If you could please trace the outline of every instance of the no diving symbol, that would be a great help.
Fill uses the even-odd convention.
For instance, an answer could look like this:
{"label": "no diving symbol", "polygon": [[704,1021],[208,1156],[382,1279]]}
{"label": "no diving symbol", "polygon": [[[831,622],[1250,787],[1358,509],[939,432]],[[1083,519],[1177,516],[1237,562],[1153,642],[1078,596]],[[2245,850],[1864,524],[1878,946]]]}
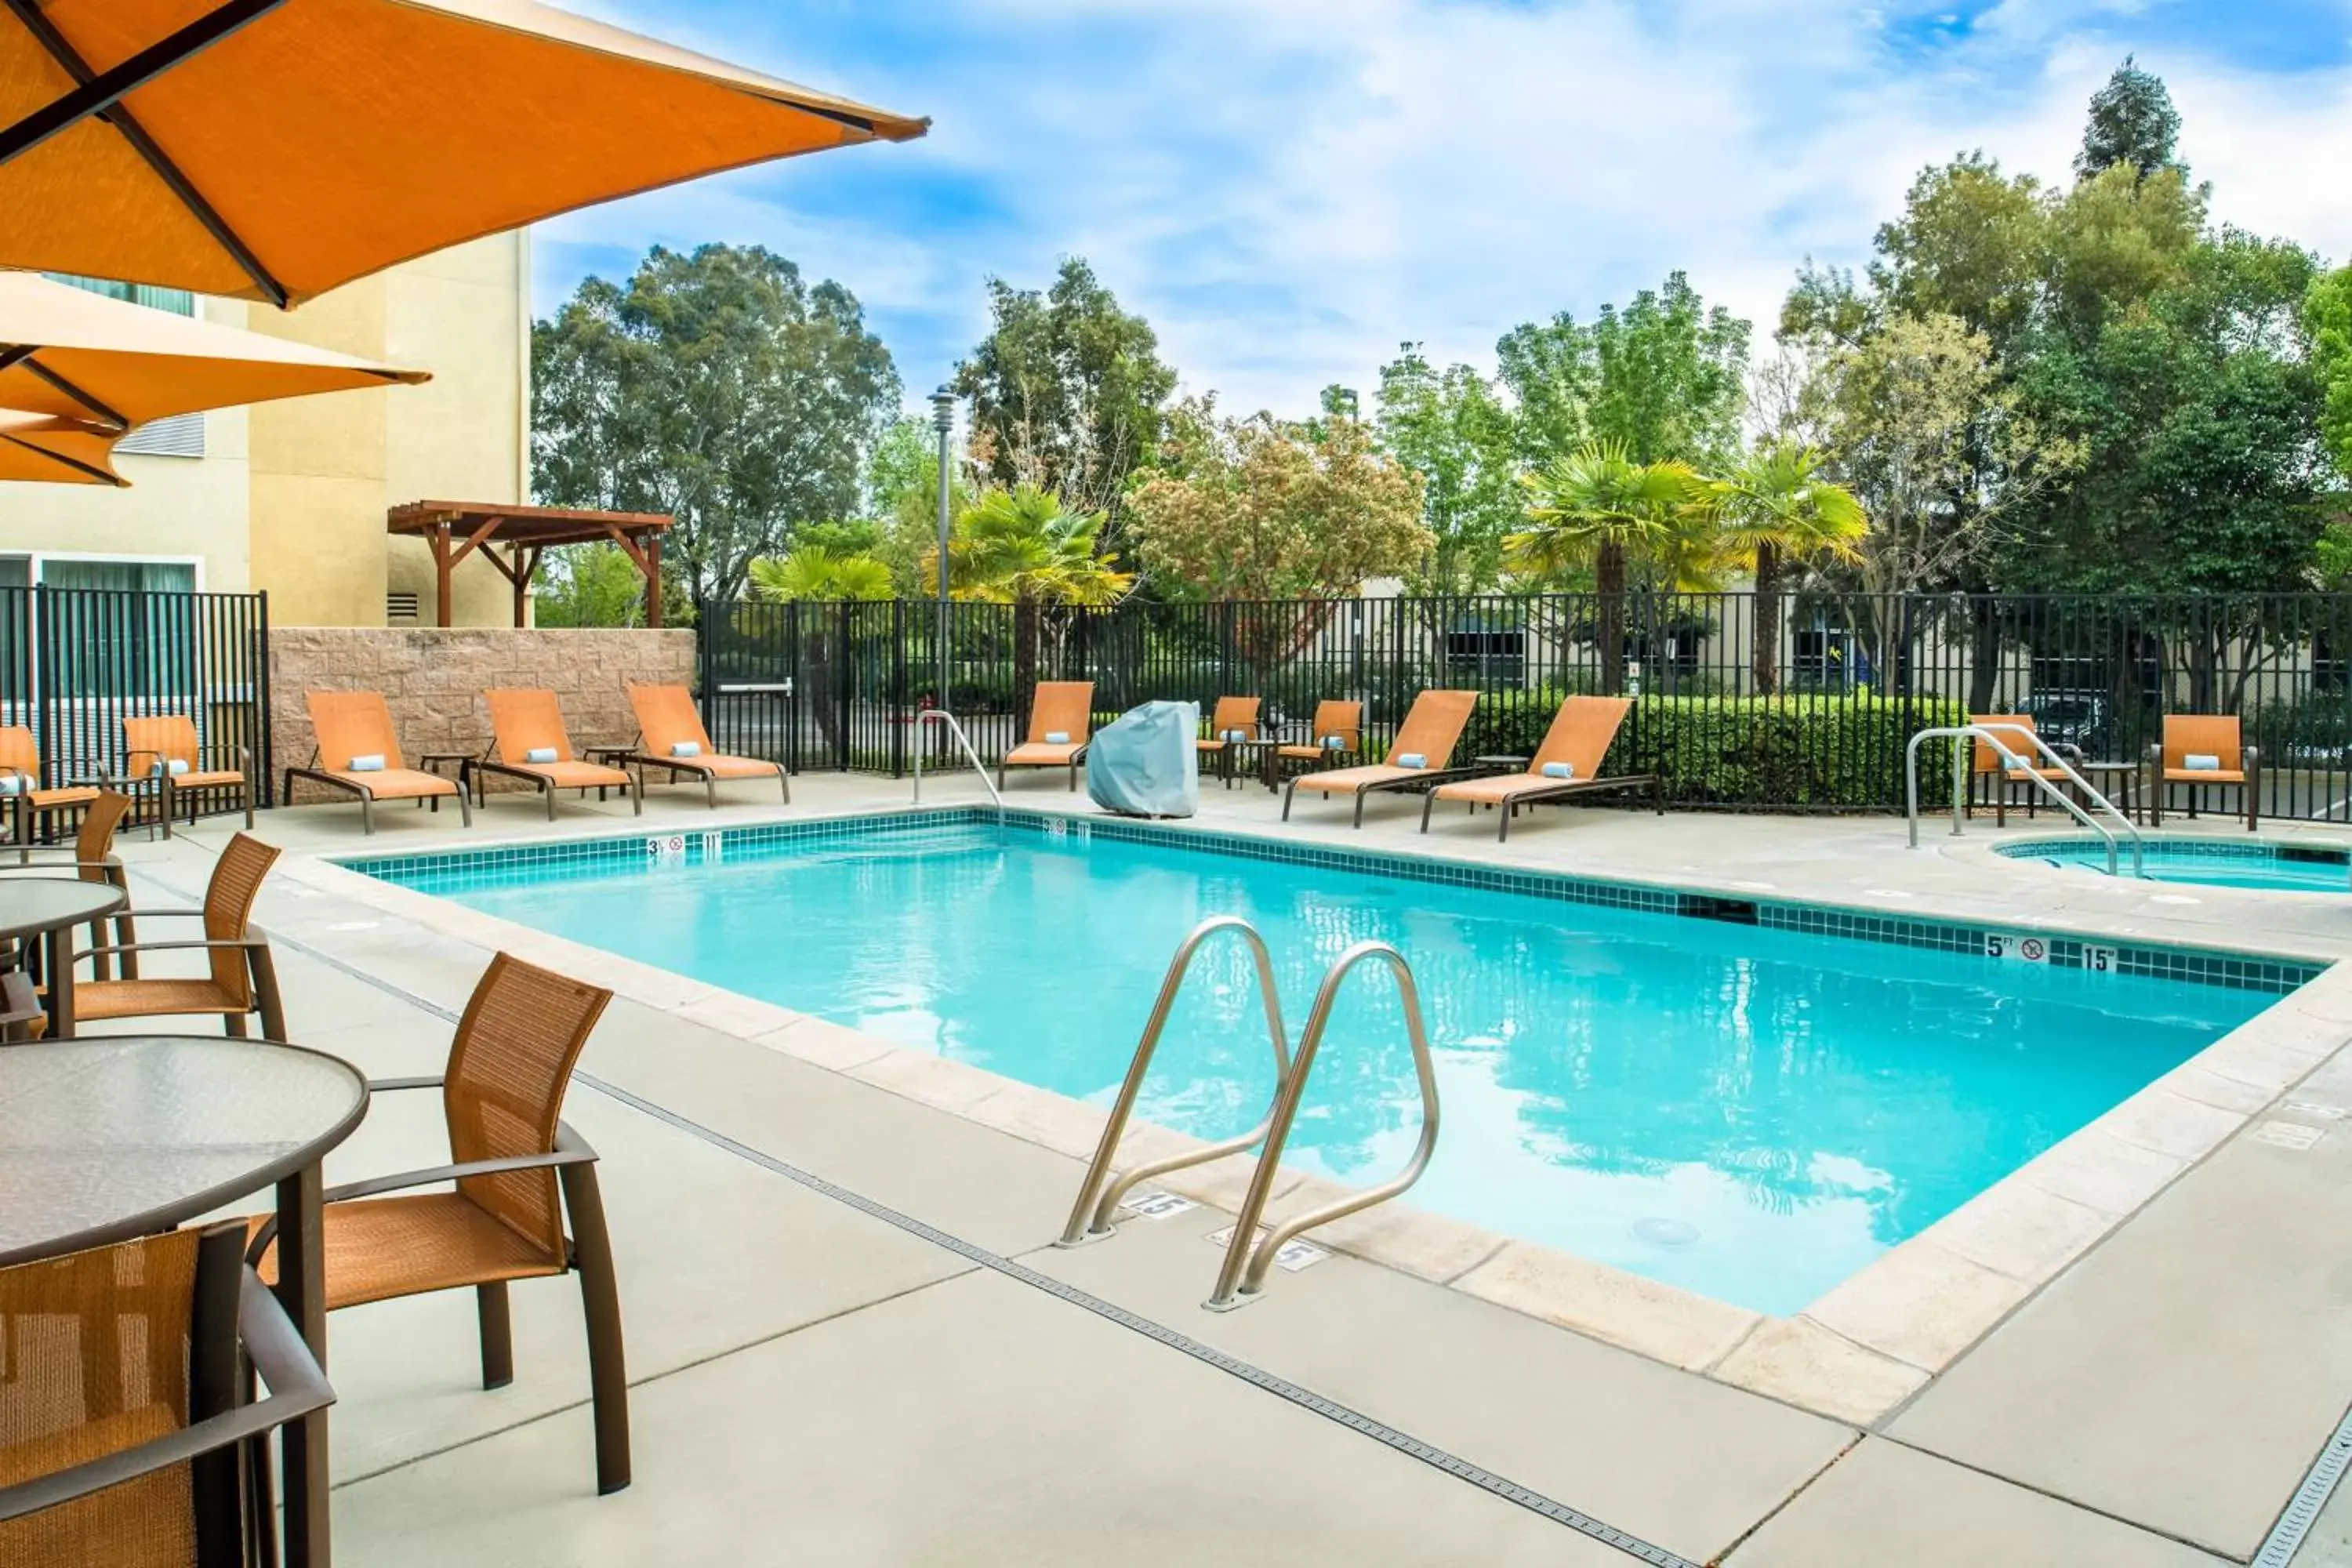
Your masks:
{"label": "no diving symbol", "polygon": [[2027,963],[2041,963],[2046,961],[2047,952],[2045,943],[2040,939],[2028,937],[2021,941],[2019,947],[2020,957]]}

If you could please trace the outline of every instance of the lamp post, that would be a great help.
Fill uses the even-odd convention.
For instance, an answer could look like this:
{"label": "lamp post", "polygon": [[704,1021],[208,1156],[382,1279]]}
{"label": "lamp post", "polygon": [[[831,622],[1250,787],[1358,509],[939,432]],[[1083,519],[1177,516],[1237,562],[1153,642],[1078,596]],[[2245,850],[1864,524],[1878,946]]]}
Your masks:
{"label": "lamp post", "polygon": [[950,651],[950,584],[949,563],[950,522],[950,446],[955,422],[955,395],[949,386],[942,384],[931,396],[934,426],[938,437],[937,489],[938,493],[936,574],[937,582],[937,668],[935,705],[943,710],[949,708]]}

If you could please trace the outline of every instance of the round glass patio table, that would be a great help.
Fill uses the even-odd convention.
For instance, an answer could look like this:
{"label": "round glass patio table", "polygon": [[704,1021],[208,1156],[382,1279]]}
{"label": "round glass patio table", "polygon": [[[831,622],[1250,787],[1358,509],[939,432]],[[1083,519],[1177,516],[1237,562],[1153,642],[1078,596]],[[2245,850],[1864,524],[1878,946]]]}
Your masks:
{"label": "round glass patio table", "polygon": [[73,980],[68,934],[74,927],[114,914],[126,902],[125,891],[111,883],[74,879],[14,876],[0,878],[0,941],[25,942],[37,937],[44,944],[42,976],[48,988],[45,1003],[50,1016],[49,1033],[53,1039],[71,1036],[74,1026]]}
{"label": "round glass patio table", "polygon": [[[278,1226],[277,1295],[323,1367],[326,1363],[320,1161],[358,1126],[368,1106],[368,1082],[350,1063],[302,1047],[218,1037],[136,1036],[40,1042],[0,1050],[0,1265],[29,1261],[164,1231],[246,1194],[275,1185]],[[280,1432],[287,1568],[313,1568],[329,1561],[326,1411],[289,1421]]]}

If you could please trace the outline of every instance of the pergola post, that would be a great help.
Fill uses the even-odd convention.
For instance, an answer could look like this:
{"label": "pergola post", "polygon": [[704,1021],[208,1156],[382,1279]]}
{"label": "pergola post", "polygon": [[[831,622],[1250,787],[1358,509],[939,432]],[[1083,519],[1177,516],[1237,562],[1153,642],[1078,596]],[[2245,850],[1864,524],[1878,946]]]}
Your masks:
{"label": "pergola post", "polygon": [[661,573],[661,541],[659,533],[649,533],[645,538],[645,573],[647,587],[647,625],[650,629],[660,629],[663,625],[663,596]]}
{"label": "pergola post", "polygon": [[525,627],[529,618],[529,595],[548,546],[610,542],[629,558],[646,582],[646,626],[656,629],[663,624],[659,537],[674,520],[666,515],[590,511],[578,510],[420,500],[390,509],[386,522],[390,533],[421,538],[434,555],[437,595],[436,623],[446,628],[453,624],[454,569],[478,550],[510,582],[513,626]]}
{"label": "pergola post", "polygon": [[451,529],[446,521],[437,525],[427,538],[435,559],[436,577],[436,626],[443,628],[451,626],[452,566],[449,551]]}

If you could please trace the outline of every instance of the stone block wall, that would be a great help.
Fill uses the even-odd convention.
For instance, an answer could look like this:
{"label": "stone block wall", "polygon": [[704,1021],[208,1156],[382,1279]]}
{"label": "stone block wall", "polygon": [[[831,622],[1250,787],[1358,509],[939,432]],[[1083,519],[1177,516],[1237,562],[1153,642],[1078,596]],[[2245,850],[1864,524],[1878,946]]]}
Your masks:
{"label": "stone block wall", "polygon": [[[482,693],[489,688],[551,689],[558,694],[573,747],[629,742],[636,728],[624,689],[626,683],[691,683],[697,657],[692,630],[391,627],[272,627],[269,648],[272,713],[272,776],[281,782],[286,767],[308,765],[316,742],[304,701],[309,690],[373,689],[383,692],[411,766],[424,752],[481,752],[491,736]],[[304,802],[326,796],[314,786],[299,786]]]}

